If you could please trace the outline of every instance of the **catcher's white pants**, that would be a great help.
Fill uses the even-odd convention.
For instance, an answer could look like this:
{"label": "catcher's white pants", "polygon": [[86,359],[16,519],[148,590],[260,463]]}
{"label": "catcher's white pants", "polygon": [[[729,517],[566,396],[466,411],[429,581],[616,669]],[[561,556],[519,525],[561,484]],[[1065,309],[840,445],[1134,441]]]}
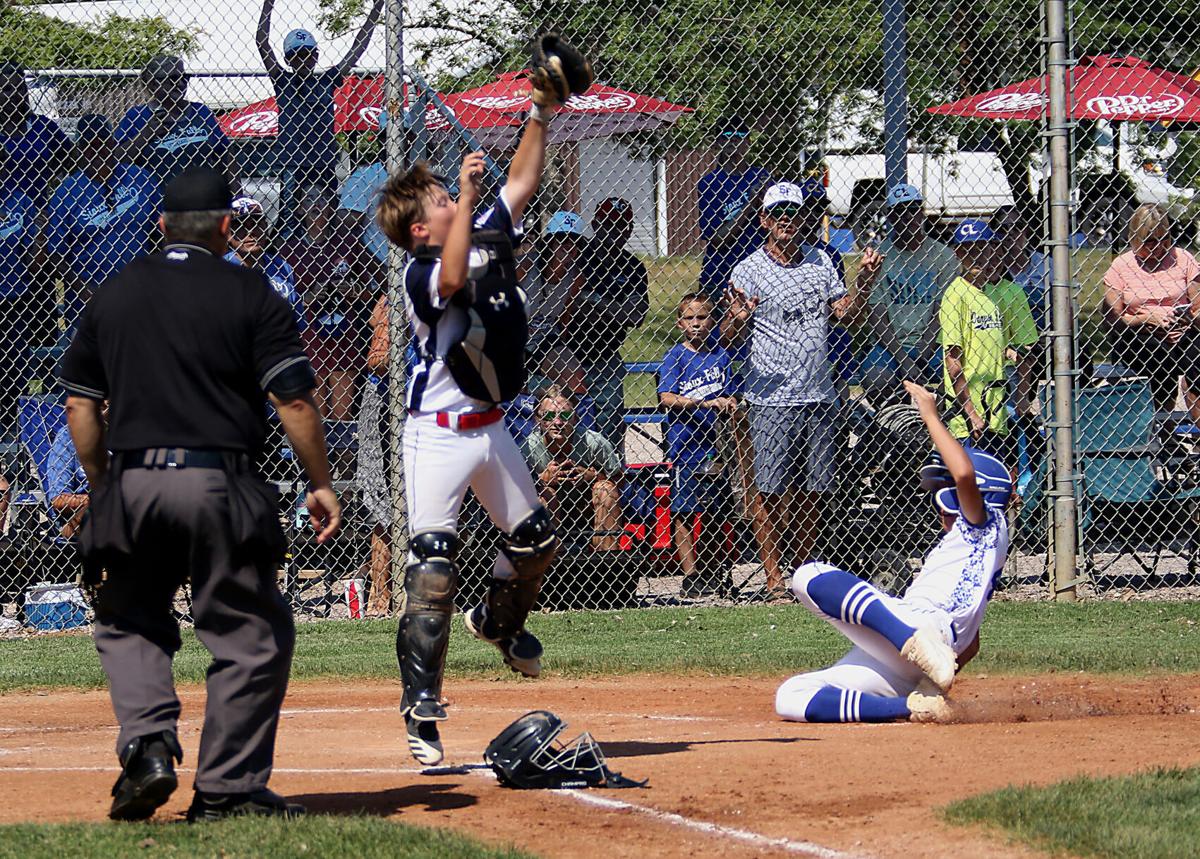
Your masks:
{"label": "catcher's white pants", "polygon": [[[818,563],[807,563],[798,568],[792,580],[792,592],[810,611],[836,628],[855,645],[840,661],[824,669],[792,676],[779,687],[776,694],[776,712],[784,719],[803,721],[810,700],[818,690],[827,686],[887,697],[905,697],[913,691],[923,676],[921,670],[901,656],[892,643],[874,630],[829,617],[808,597],[807,584],[813,577],[838,568]],[[923,606],[916,606],[877,590],[876,594],[889,610],[904,622],[912,627],[931,626],[939,629],[947,643],[951,639],[949,617],[943,612]]]}
{"label": "catcher's white pants", "polygon": [[[541,504],[527,464],[502,420],[481,428],[463,431],[437,426],[435,414],[418,414],[408,417],[404,429],[404,464],[409,534],[432,530],[457,532],[460,509],[467,489],[471,488],[495,524],[508,534]],[[501,552],[495,572],[500,579],[512,576],[513,570]]]}

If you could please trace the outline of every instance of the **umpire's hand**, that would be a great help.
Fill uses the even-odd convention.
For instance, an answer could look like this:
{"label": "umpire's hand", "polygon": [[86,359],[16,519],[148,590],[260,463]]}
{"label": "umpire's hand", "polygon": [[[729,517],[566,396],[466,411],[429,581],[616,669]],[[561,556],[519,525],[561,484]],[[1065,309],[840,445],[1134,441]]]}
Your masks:
{"label": "umpire's hand", "polygon": [[317,532],[316,542],[321,545],[337,534],[341,524],[341,511],[340,504],[335,493],[330,486],[315,487],[307,493],[306,504],[313,529]]}

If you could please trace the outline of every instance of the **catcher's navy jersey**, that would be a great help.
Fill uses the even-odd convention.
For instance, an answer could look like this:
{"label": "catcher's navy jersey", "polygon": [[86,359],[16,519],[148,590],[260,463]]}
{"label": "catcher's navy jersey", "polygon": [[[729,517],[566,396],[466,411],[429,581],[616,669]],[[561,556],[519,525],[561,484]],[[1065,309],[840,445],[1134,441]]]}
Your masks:
{"label": "catcher's navy jersey", "polygon": [[[413,331],[418,360],[410,370],[407,402],[408,408],[413,411],[463,413],[490,409],[493,404],[469,397],[458,386],[444,362],[448,347],[462,339],[468,323],[467,312],[439,296],[438,288],[441,260],[413,258],[406,267],[404,277],[406,311]],[[505,191],[501,188],[495,204],[475,218],[473,231],[492,230],[507,233],[515,248],[524,232],[520,224],[514,224]],[[468,261],[468,289],[473,288],[470,282],[482,276],[488,264],[487,257],[473,252]]]}

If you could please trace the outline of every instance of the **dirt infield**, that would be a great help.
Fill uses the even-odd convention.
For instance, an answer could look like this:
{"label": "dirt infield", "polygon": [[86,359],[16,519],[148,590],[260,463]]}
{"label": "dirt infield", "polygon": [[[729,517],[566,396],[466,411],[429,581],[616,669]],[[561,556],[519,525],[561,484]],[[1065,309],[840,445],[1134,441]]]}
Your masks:
{"label": "dirt infield", "polygon": [[[380,814],[415,824],[453,827],[493,842],[511,842],[547,857],[846,856],[1033,856],[976,831],[939,823],[936,809],[956,799],[1013,783],[1054,781],[1078,774],[1117,774],[1147,767],[1200,764],[1200,676],[1133,678],[1058,674],[1023,678],[967,676],[956,687],[965,723],[948,726],[885,725],[825,726],[787,724],[772,715],[774,680],[658,676],[525,682],[450,682],[451,718],[444,730],[448,767],[430,775],[419,772],[404,746],[398,683],[295,683],[286,703],[273,786],[319,812]],[[0,696],[0,821],[103,820],[115,771],[112,747],[116,734],[106,694],[99,692],[56,692]],[[649,789],[552,793],[503,790],[479,763],[483,747],[506,723],[532,707],[552,709],[569,721],[568,735],[588,729],[601,741],[614,768],[634,778],[650,778]],[[183,690],[185,765],[194,761],[203,690]],[[182,789],[159,816],[171,820],[185,808],[191,791]]]}

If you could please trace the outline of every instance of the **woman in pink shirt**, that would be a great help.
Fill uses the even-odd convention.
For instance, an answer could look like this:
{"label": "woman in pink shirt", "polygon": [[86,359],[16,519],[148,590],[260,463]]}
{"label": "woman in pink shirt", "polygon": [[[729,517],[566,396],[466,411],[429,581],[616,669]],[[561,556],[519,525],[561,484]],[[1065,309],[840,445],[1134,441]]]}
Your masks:
{"label": "woman in pink shirt", "polygon": [[1194,419],[1200,420],[1200,397],[1192,393],[1194,385],[1200,381],[1200,337],[1197,320],[1200,315],[1200,265],[1190,252],[1173,245],[1169,215],[1157,204],[1143,204],[1135,212],[1130,221],[1130,250],[1113,260],[1105,276],[1106,317],[1111,326],[1117,360],[1135,372],[1149,377],[1157,410],[1164,411],[1173,409],[1182,375],[1187,405]]}

